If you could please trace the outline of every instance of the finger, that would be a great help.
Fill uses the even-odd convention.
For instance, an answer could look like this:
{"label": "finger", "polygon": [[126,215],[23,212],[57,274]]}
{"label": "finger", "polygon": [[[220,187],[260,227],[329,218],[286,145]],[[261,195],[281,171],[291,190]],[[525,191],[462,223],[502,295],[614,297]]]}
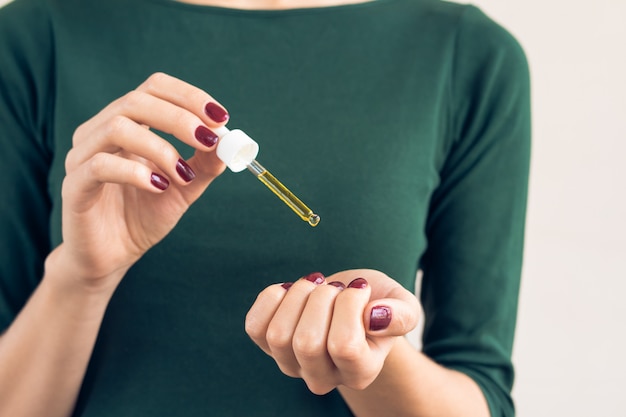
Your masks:
{"label": "finger", "polygon": [[296,377],[300,376],[298,363],[293,350],[292,342],[295,330],[298,324],[310,294],[317,286],[325,282],[323,275],[318,273],[314,273],[300,279],[291,286],[273,317],[267,329],[266,340],[272,355],[282,372],[289,376]]}
{"label": "finger", "polygon": [[217,156],[216,152],[202,152],[196,151],[194,155],[187,162],[188,164],[196,174],[196,179],[184,188],[183,192],[198,195],[202,193],[208,184],[215,178],[224,172],[226,166]]}
{"label": "finger", "polygon": [[318,285],[310,294],[294,333],[292,344],[294,353],[300,368],[300,375],[305,381],[312,392],[319,395],[325,394],[335,388],[337,384],[336,368],[327,351],[327,341],[336,297],[342,290],[342,286],[330,285]]}
{"label": "finger", "polygon": [[271,320],[283,299],[286,293],[287,286],[284,284],[276,284],[268,287],[260,293],[246,315],[245,322],[245,331],[254,342],[267,354],[271,356],[271,351],[266,340],[267,329]]}
{"label": "finger", "polygon": [[[205,122],[193,112],[168,101],[139,90],[134,90],[112,102],[99,113],[77,129],[74,139],[75,146],[83,142],[88,138],[88,142],[92,142],[94,134],[103,131],[105,137],[110,137],[117,132],[117,118],[121,116],[129,119],[140,125],[146,126],[172,135],[188,145],[204,151],[213,149],[218,140],[217,134],[207,127]],[[109,144],[106,142],[98,144],[101,146]]]}
{"label": "finger", "polygon": [[135,155],[149,161],[180,184],[187,184],[196,177],[195,171],[183,160],[174,146],[162,138],[128,118],[123,116],[113,117],[105,129],[95,131],[92,135],[92,140],[83,142],[71,149],[66,158],[66,170],[70,172],[98,153],[116,153],[123,151],[127,154]]}
{"label": "finger", "polygon": [[213,127],[218,127],[227,123],[229,115],[225,108],[216,100],[205,91],[184,81],[163,73],[155,73],[137,88],[137,90],[146,92],[187,110],[199,116],[204,122]]}
{"label": "finger", "polygon": [[372,286],[372,300],[363,311],[363,321],[368,334],[382,337],[403,335],[414,328],[418,323],[422,310],[419,302],[414,294],[406,289],[396,281],[379,271],[362,269],[342,272],[329,277],[328,279],[340,279],[345,281],[359,275],[366,276]]}
{"label": "finger", "polygon": [[371,301],[364,310],[363,319],[368,335],[379,337],[392,336],[403,336],[412,330],[417,326],[420,315],[420,310],[419,303],[414,295],[402,287],[398,287],[392,291],[389,298],[379,299]]}
{"label": "finger", "polygon": [[190,204],[200,197],[215,178],[225,171],[226,166],[217,156],[215,152],[204,152],[196,151],[193,157],[187,160],[187,164],[195,174],[195,178],[185,186],[178,190],[186,201]]}
{"label": "finger", "polygon": [[341,376],[341,380],[343,384],[356,389],[363,388],[368,385],[378,372],[383,360],[378,360],[370,349],[366,336],[363,319],[363,311],[369,301],[371,289],[364,278],[357,278],[350,283],[346,289],[338,295],[334,305],[334,311],[327,344],[329,353]]}
{"label": "finger", "polygon": [[[98,153],[78,169],[67,175],[63,184],[63,200],[71,203],[75,210],[80,211],[91,204],[91,197],[100,190],[101,186],[106,183],[125,184],[147,191],[157,193],[164,191],[169,185],[169,180],[159,173],[154,172],[142,163],[107,153]],[[73,198],[79,194],[81,198]]]}

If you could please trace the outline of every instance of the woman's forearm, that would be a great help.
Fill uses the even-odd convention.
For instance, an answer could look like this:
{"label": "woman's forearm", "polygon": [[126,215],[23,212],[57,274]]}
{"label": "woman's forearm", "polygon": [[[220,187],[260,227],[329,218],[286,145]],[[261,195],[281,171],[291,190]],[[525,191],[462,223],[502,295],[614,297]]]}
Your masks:
{"label": "woman's forearm", "polygon": [[12,324],[0,338],[0,415],[19,417],[66,417],[71,415],[110,295],[105,293],[92,291],[73,284],[64,275],[70,273],[60,265],[52,265],[46,272],[43,280]]}
{"label": "woman's forearm", "polygon": [[490,417],[488,405],[478,385],[467,375],[446,368],[436,363],[422,353],[413,348],[405,338],[399,337],[392,349],[379,376],[370,386],[363,390],[354,390],[343,386],[338,389],[356,417],[377,417],[381,416],[410,417]]}

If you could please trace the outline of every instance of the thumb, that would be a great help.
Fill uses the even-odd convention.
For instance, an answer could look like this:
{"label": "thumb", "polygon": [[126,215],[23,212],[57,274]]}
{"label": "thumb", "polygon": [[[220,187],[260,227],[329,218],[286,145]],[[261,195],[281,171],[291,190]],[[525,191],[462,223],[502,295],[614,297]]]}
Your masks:
{"label": "thumb", "polygon": [[364,310],[364,323],[367,334],[371,336],[381,337],[386,336],[402,336],[408,333],[416,327],[419,321],[421,309],[417,298],[411,293],[403,288],[398,288],[395,292],[399,296],[395,297],[390,293],[391,297],[371,301]]}

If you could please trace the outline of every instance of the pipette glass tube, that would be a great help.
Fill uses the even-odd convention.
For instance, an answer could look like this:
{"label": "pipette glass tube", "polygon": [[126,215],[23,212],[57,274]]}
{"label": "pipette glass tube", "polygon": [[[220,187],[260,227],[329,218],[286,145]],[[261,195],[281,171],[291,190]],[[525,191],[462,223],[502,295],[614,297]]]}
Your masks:
{"label": "pipette glass tube", "polygon": [[249,164],[247,166],[248,170],[252,173],[268,188],[277,196],[303,220],[307,222],[313,227],[317,226],[320,221],[320,217],[316,214],[305,204],[298,198],[285,186],[260,164],[255,159]]}

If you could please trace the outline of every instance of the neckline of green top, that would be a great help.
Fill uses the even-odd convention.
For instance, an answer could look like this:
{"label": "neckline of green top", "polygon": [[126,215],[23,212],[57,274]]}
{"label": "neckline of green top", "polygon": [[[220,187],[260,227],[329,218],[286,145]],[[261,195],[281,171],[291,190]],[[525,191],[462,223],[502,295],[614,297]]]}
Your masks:
{"label": "neckline of green top", "polygon": [[374,7],[378,7],[381,5],[395,2],[403,0],[372,0],[356,3],[317,7],[305,7],[289,9],[240,9],[209,5],[202,5],[173,0],[145,0],[153,3],[157,3],[162,5],[180,9],[185,9],[196,12],[229,14],[242,15],[273,16],[279,16],[303,14],[326,13],[330,12],[355,10]]}

